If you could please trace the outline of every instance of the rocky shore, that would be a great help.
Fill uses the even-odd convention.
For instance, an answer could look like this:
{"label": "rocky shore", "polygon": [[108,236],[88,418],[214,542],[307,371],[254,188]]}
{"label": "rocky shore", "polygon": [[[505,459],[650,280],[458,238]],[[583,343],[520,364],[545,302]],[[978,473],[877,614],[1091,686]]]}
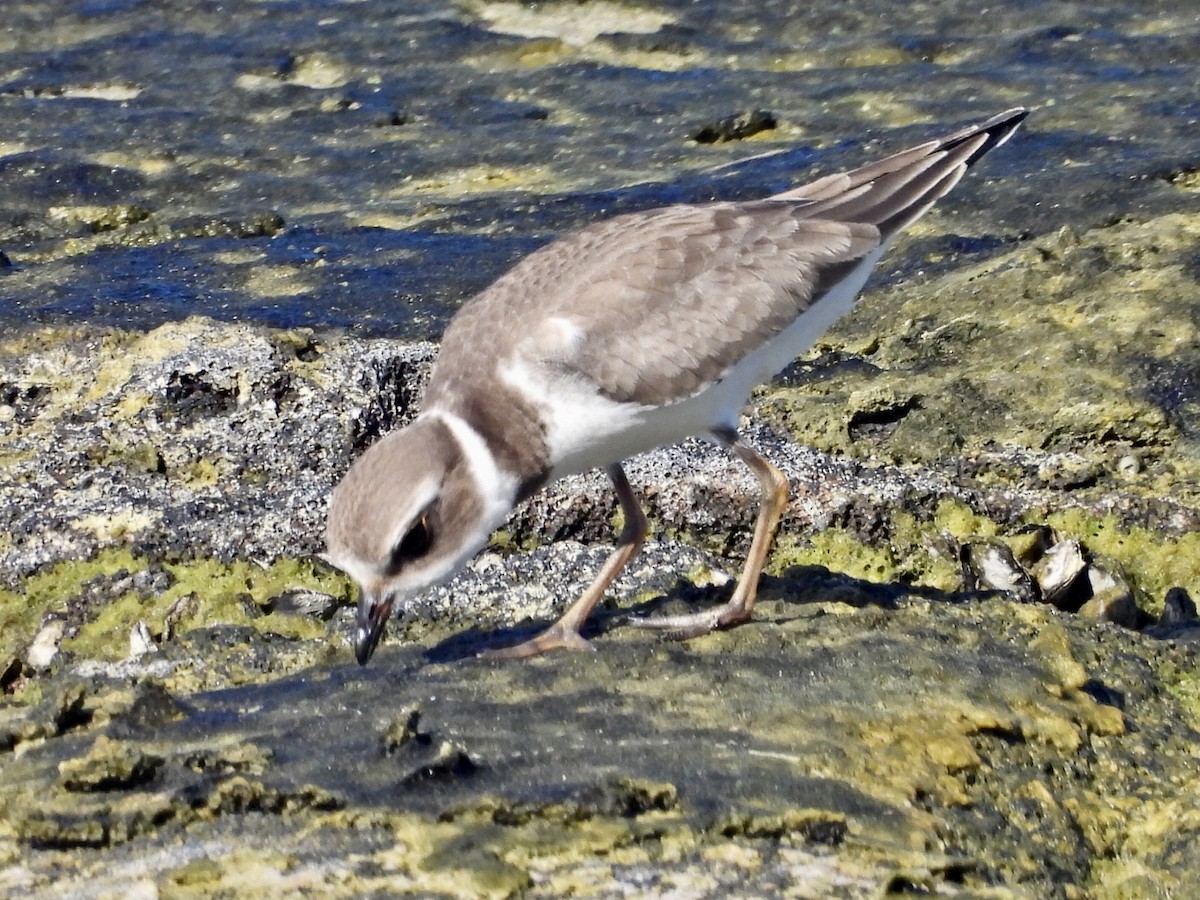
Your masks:
{"label": "rocky shore", "polygon": [[[1200,235],[1194,101],[1196,26],[1165,10],[1094,9],[1097,21],[1000,6],[991,26],[917,9],[898,37],[860,10],[833,24],[760,4],[732,4],[707,19],[688,4],[330,5],[256,4],[224,17],[204,3],[147,11],[120,2],[77,13],[18,3],[1,44],[0,120],[11,124],[0,147],[3,332],[0,345],[0,893],[30,896],[777,896],[1180,897],[1200,880],[1200,628],[1193,599],[1200,594]],[[502,663],[476,661],[477,650],[515,641],[562,609],[602,560],[615,534],[616,501],[600,476],[567,478],[524,505],[466,572],[398,617],[369,668],[358,668],[349,649],[352,585],[318,559],[328,492],[363,446],[414,415],[442,321],[511,259],[572,224],[653,203],[768,193],[812,164],[821,172],[902,146],[946,122],[1017,103],[1039,105],[1026,130],[900,245],[857,311],[750,403],[743,430],[791,479],[792,493],[754,623],[679,645],[622,626],[624,616],[716,604],[729,589],[752,524],[755,484],[717,449],[698,442],[645,455],[628,467],[654,531],[594,622],[595,652]],[[712,73],[705,101],[695,98],[696,72]],[[946,92],[918,94],[935,69]]]}

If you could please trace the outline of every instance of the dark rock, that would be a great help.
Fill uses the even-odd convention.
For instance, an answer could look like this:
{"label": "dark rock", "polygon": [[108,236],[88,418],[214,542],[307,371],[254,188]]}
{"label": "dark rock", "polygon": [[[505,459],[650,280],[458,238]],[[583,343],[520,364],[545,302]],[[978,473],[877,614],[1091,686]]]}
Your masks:
{"label": "dark rock", "polygon": [[764,131],[774,129],[778,123],[774,113],[764,110],[756,110],[727,117],[716,122],[701,127],[692,137],[697,143],[704,144],[742,140]]}
{"label": "dark rock", "polygon": [[1166,627],[1193,624],[1199,620],[1196,604],[1191,598],[1186,589],[1176,586],[1167,591],[1164,601],[1163,609],[1157,624]]}

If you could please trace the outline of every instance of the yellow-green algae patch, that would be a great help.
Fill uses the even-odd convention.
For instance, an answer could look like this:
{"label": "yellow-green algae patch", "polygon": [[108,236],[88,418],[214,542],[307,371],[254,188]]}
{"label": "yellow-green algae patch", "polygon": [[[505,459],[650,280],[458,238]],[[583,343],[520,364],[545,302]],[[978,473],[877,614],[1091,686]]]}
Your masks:
{"label": "yellow-green algae patch", "polygon": [[224,816],[256,812],[281,815],[336,809],[341,805],[330,793],[310,785],[283,788],[263,783],[259,777],[273,767],[272,753],[248,743],[225,738],[199,745],[167,745],[112,739],[101,733],[82,755],[59,762],[54,785],[32,805],[21,792],[38,773],[37,765],[20,756],[10,767],[10,782],[0,793],[0,812],[22,842],[59,848],[115,846],[135,840],[169,823],[186,824],[215,820]]}
{"label": "yellow-green algae patch", "polygon": [[[283,558],[264,566],[244,559],[224,563],[212,559],[162,565],[174,581],[160,593],[144,598],[132,584],[124,592],[102,603],[61,643],[63,648],[90,659],[115,660],[129,656],[129,632],[139,622],[144,622],[157,640],[192,628],[217,624],[246,625],[295,639],[317,639],[327,636],[326,623],[302,615],[268,615],[268,601],[290,589],[300,587],[346,598],[350,585],[344,576],[306,560]],[[0,590],[0,656],[14,656],[31,637],[47,614],[64,614],[90,581],[122,572],[135,573],[148,564],[124,548],[108,548],[89,560],[63,562],[27,577],[19,590]]]}
{"label": "yellow-green algae patch", "polygon": [[[721,883],[711,876],[721,872],[724,881],[761,868],[772,842],[782,839],[796,857],[804,857],[804,833],[831,820],[827,815],[799,813],[768,823],[731,819],[721,832],[707,833],[679,821],[654,824],[648,816],[584,815],[570,822],[532,810],[523,822],[506,820],[502,803],[482,818],[457,816],[449,821],[402,813],[332,812],[306,814],[304,831],[313,838],[338,843],[347,831],[379,835],[381,848],[338,856],[321,864],[296,854],[258,848],[262,841],[250,836],[240,845],[216,845],[214,855],[189,861],[157,876],[158,883],[168,897],[257,896],[273,891],[299,893],[311,890],[330,897],[361,897],[375,894],[494,898],[519,897],[602,896],[611,891],[619,874],[652,869],[664,875],[665,884],[699,886],[709,872],[710,887]],[[860,890],[887,879],[887,866],[864,861],[855,866],[828,858],[809,885],[855,884]],[[937,855],[913,853],[905,860],[915,868],[937,866]]]}
{"label": "yellow-green algae patch", "polygon": [[90,658],[115,659],[128,655],[128,631],[140,620],[150,625],[152,634],[162,635],[166,614],[181,601],[190,598],[192,602],[183,603],[181,613],[174,625],[175,634],[193,627],[213,624],[250,625],[289,637],[304,639],[325,636],[325,623],[300,616],[262,616],[268,600],[288,589],[299,586],[342,593],[345,583],[341,577],[316,571],[310,561],[282,559],[264,567],[244,559],[225,563],[209,560],[163,566],[177,579],[174,585],[149,601],[142,600],[136,593],[126,594],[105,605],[96,617],[83,625],[76,636],[64,642],[64,648],[74,650]]}
{"label": "yellow-green algae patch", "polygon": [[[1067,230],[925,284],[903,284],[874,293],[818,344],[818,354],[836,350],[858,356],[864,365],[837,365],[828,374],[765,392],[758,401],[759,412],[814,447],[859,456],[928,463],[956,456],[1003,456],[1005,448],[1079,453],[1094,467],[1094,480],[1185,503],[1200,497],[1200,448],[1195,443],[1200,407],[1184,398],[1172,399],[1172,379],[1187,379],[1187,367],[1196,365],[1195,324],[1200,305],[1188,261],[1200,239],[1200,215],[1172,214],[1144,223],[1123,223],[1077,235]],[[1127,457],[1135,462],[1118,473],[1117,460]],[[879,322],[891,323],[888,333],[879,332]],[[1012,476],[999,468],[999,483]]]}
{"label": "yellow-green algae patch", "polygon": [[866,541],[849,529],[835,525],[802,538],[782,533],[777,537],[767,570],[773,574],[782,574],[791,566],[819,566],[855,579],[878,584],[917,584],[945,591],[955,590],[960,585],[961,571],[956,561],[937,548],[946,534],[958,540],[997,536],[1000,527],[988,518],[975,512],[962,502],[945,497],[936,506],[931,518],[926,520],[908,512],[894,511],[889,519],[889,533],[886,541]]}
{"label": "yellow-green algae patch", "polygon": [[1186,588],[1192,596],[1200,596],[1200,532],[1191,531],[1176,535],[1137,526],[1122,527],[1113,516],[1099,518],[1077,509],[1066,508],[1051,512],[1044,520],[1065,537],[1078,538],[1090,551],[1106,556],[1118,562],[1153,604],[1151,611],[1158,611],[1167,589],[1178,586]]}
{"label": "yellow-green algae patch", "polygon": [[1188,713],[1194,728],[1200,731],[1200,670],[1177,670],[1172,678],[1166,679],[1166,688],[1177,698]]}
{"label": "yellow-green algae patch", "polygon": [[891,512],[886,540],[866,540],[848,528],[834,526],[801,538],[782,532],[776,540],[767,571],[773,574],[784,574],[791,566],[819,566],[873,584],[908,584],[954,592],[961,584],[961,567],[945,550],[943,538],[948,536],[959,541],[994,538],[1008,544],[1019,559],[1031,538],[1022,526],[1050,525],[1062,539],[1078,539],[1089,553],[1116,562],[1129,577],[1148,613],[1158,614],[1168,589],[1180,586],[1194,596],[1200,596],[1200,532],[1192,531],[1176,534],[1134,525],[1123,525],[1113,516],[1098,517],[1078,508],[1065,507],[1048,513],[1026,513],[1018,524],[1002,526],[959,501],[947,498],[940,501],[929,519],[901,511]]}
{"label": "yellow-green algae patch", "polygon": [[0,656],[7,658],[16,654],[22,645],[32,637],[45,614],[62,609],[69,598],[78,594],[83,584],[91,579],[123,568],[129,570],[137,566],[132,555],[127,549],[114,549],[101,552],[90,560],[64,562],[30,575],[23,579],[20,591],[0,589]]}

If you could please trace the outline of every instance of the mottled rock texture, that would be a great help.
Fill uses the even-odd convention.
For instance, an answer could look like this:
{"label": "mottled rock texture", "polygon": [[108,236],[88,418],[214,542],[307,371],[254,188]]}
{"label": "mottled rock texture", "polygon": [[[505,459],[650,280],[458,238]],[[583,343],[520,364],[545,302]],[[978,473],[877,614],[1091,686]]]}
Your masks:
{"label": "mottled rock texture", "polygon": [[[1179,4],[902,4],[466,2],[80,3],[7,2],[0,29],[0,894],[29,896],[875,896],[912,891],[967,897],[1183,897],[1199,881],[1200,705],[1195,598],[1200,592],[1200,452],[1197,84],[1200,25]],[[630,464],[655,532],[591,627],[597,652],[498,665],[473,659],[480,648],[514,642],[559,611],[604,557],[616,527],[614,499],[601,476],[570,478],[526,504],[463,575],[407,608],[366,670],[351,663],[349,583],[318,560],[327,492],[366,443],[413,415],[440,328],[455,308],[515,259],[564,230],[617,212],[680,201],[758,197],[1019,103],[1035,108],[1023,131],[896,246],[858,310],[750,404],[745,433],[790,475],[794,492],[751,625],[678,645],[621,626],[622,616],[711,605],[728,593],[752,521],[753,480],[716,449],[693,443]]]}

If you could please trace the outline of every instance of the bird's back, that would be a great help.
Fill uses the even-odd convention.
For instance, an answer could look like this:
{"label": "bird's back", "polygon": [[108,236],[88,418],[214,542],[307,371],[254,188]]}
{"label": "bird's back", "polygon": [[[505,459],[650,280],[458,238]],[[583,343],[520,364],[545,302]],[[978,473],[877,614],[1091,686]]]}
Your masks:
{"label": "bird's back", "polygon": [[[442,355],[430,384],[430,398],[453,397],[496,382],[512,366],[579,383],[616,403],[657,406],[680,402],[709,388],[786,330],[847,277],[857,283],[840,316],[892,235],[924,213],[960,179],[968,166],[1008,138],[1027,113],[1018,109],[855,170],[826,177],[762,201],[673,206],[614,217],[565,236],[526,257],[460,311],[443,336]],[[812,315],[824,329],[837,316]],[[810,342],[812,329],[800,329]]]}

